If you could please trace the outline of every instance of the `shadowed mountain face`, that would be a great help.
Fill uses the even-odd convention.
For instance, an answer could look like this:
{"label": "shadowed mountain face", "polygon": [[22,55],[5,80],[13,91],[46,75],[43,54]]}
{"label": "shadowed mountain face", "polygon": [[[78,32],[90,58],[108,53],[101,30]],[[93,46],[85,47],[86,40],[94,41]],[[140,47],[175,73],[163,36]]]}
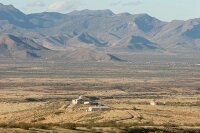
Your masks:
{"label": "shadowed mountain face", "polygon": [[150,16],[146,14],[139,14],[141,15],[136,15],[135,22],[135,23],[139,29],[146,33],[151,32],[153,30],[155,30],[162,26],[164,23],[157,19]]}
{"label": "shadowed mountain face", "polygon": [[[80,53],[81,52],[80,48],[91,50],[96,54],[100,52],[105,54],[112,59],[119,57],[111,56],[113,52],[128,52],[126,53],[149,51],[158,51],[162,50],[170,52],[192,52],[200,50],[199,40],[200,38],[200,19],[196,19],[185,21],[180,21],[164,22],[157,19],[146,14],[138,14],[134,15],[127,13],[115,14],[109,10],[92,10],[74,11],[68,14],[64,14],[53,12],[47,12],[31,14],[26,15],[11,5],[6,5],[0,4],[0,47],[1,55],[12,55],[13,51],[24,51],[29,52],[29,56],[38,57],[42,58],[45,52],[50,52],[52,54],[56,53],[56,57],[65,58],[63,52],[71,50],[75,52],[78,48]],[[57,55],[61,52],[63,56]],[[41,55],[41,50],[45,51]],[[108,49],[110,53],[106,53]],[[88,59],[93,59],[87,56]],[[77,54],[71,54],[75,56]],[[87,54],[93,56],[95,55]]]}
{"label": "shadowed mountain face", "polygon": [[0,44],[1,48],[3,48],[9,50],[46,50],[48,49],[38,44],[34,41],[28,38],[18,37],[11,35],[3,35],[1,36],[0,37]]}
{"label": "shadowed mountain face", "polygon": [[0,4],[0,20],[8,21],[11,24],[22,27],[27,28],[31,27],[32,26],[31,23],[29,23],[27,16],[28,15],[26,15],[11,5],[6,5]]}
{"label": "shadowed mountain face", "polygon": [[78,36],[78,40],[81,42],[88,44],[93,44],[98,47],[102,47],[106,45],[107,43],[97,39],[98,38],[95,38],[86,33],[82,33],[82,34]]}
{"label": "shadowed mountain face", "polygon": [[114,47],[113,45],[113,49],[117,50],[118,51],[123,51],[121,50],[126,51],[132,52],[137,51],[146,51],[161,50],[161,48],[156,44],[143,37],[139,36],[131,36],[120,40],[117,44],[116,43]]}
{"label": "shadowed mountain face", "polygon": [[195,39],[200,39],[200,23],[196,25],[195,25],[190,29],[189,29],[183,34],[190,38]]}
{"label": "shadowed mountain face", "polygon": [[136,36],[132,36],[130,42],[129,40],[128,48],[137,50],[150,49],[157,49],[158,47],[152,42],[151,42],[148,40],[142,37]]}
{"label": "shadowed mountain face", "polygon": [[23,58],[31,57],[32,58],[37,58],[41,57],[35,52],[43,50],[48,50],[48,49],[38,44],[34,41],[30,39],[21,37],[17,37],[12,35],[1,35],[0,38],[0,56],[9,57],[13,57],[15,56]]}

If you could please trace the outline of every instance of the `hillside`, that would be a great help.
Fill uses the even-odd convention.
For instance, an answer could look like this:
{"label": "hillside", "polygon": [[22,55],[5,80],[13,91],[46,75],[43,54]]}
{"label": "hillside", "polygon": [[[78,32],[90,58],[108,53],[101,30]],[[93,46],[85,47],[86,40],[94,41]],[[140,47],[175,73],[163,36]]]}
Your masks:
{"label": "hillside", "polygon": [[[47,12],[31,14],[25,14],[11,5],[6,5],[0,4],[0,27],[1,45],[0,49],[1,53],[1,57],[9,56],[11,57],[15,57],[14,53],[27,53],[31,52],[31,55],[39,58],[43,58],[43,55],[49,55],[50,51],[52,58],[55,53],[57,57],[67,59],[63,54],[72,49],[73,54],[76,58],[77,52],[81,53],[85,53],[84,50],[86,49],[95,51],[92,53],[103,53],[106,55],[112,55],[117,52],[125,52],[129,53],[149,51],[154,52],[158,51],[160,52],[164,51],[170,53],[184,53],[186,52],[191,53],[200,51],[200,19],[194,19],[186,21],[177,20],[170,22],[164,22],[147,14],[138,14],[134,15],[127,13],[116,14],[109,10],[89,10],[75,11],[65,14],[53,12]],[[26,54],[21,57],[26,58]],[[37,52],[43,50],[43,53]],[[88,59],[93,59],[92,57],[88,57]],[[87,54],[87,56],[91,55],[92,54]]]}
{"label": "hillside", "polygon": [[35,52],[43,50],[48,50],[48,49],[38,44],[33,40],[28,38],[14,36],[12,35],[7,34],[9,35],[1,35],[0,38],[0,56],[7,57],[13,57],[27,58],[29,57],[34,58],[38,58],[41,56]]}

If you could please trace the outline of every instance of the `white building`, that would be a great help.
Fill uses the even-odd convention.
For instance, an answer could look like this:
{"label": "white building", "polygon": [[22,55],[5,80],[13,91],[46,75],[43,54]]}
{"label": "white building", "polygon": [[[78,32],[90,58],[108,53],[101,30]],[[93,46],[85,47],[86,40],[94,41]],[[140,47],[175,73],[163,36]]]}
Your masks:
{"label": "white building", "polygon": [[74,99],[72,100],[72,104],[83,104],[84,103],[84,99],[83,101],[82,96],[78,96],[80,97],[78,99]]}
{"label": "white building", "polygon": [[158,104],[154,101],[152,101],[151,100],[150,105],[154,106]]}
{"label": "white building", "polygon": [[85,101],[84,104],[87,105],[91,103],[89,101]]}
{"label": "white building", "polygon": [[78,100],[79,99],[83,99],[83,96],[79,96]]}
{"label": "white building", "polygon": [[106,111],[110,109],[108,106],[102,106],[98,105],[100,106],[90,106],[88,109],[89,112],[96,111]]}
{"label": "white building", "polygon": [[82,99],[74,99],[73,101],[72,99],[72,104],[82,104],[83,103]]}

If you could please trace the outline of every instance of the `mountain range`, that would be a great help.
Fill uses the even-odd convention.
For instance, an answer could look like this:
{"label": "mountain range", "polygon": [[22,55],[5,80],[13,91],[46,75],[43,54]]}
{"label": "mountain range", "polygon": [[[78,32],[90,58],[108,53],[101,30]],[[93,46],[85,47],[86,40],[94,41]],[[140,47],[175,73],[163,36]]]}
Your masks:
{"label": "mountain range", "polygon": [[21,58],[25,59],[30,58],[47,58],[56,59],[77,60],[88,61],[92,60],[97,61],[124,61],[115,53],[129,53],[149,51],[150,52],[172,52],[170,53],[200,52],[200,18],[184,21],[180,20],[176,20],[169,22],[165,22],[150,16],[147,14],[136,14],[134,15],[127,13],[116,14],[109,10],[89,10],[75,11],[65,14],[54,12],[46,12],[30,14],[25,14],[11,5],[6,5],[0,4],[0,58]]}

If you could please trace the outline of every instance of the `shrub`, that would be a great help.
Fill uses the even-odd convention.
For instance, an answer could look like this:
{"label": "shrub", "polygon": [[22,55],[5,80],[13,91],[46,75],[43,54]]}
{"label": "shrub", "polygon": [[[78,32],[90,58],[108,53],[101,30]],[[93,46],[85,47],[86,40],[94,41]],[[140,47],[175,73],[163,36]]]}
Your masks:
{"label": "shrub", "polygon": [[168,123],[163,124],[163,126],[167,128],[174,127],[178,127],[178,125],[168,122]]}
{"label": "shrub", "polygon": [[74,123],[66,123],[61,126],[61,127],[72,130],[76,130],[76,124]]}
{"label": "shrub", "polygon": [[28,102],[37,102],[38,100],[39,99],[31,98],[26,98],[25,100]]}
{"label": "shrub", "polygon": [[65,112],[62,111],[57,111],[53,114],[58,115],[59,115]]}
{"label": "shrub", "polygon": [[0,124],[0,127],[5,128],[19,128],[27,130],[31,128],[48,129],[51,129],[49,128],[53,126],[46,124],[37,124],[23,123],[9,123],[7,124]]}

